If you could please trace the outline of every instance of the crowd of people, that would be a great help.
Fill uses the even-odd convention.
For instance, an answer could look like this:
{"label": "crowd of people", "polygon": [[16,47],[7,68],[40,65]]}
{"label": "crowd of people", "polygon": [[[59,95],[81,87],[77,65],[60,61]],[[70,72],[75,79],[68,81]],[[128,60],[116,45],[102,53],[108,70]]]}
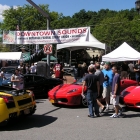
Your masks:
{"label": "crowd of people", "polygon": [[[130,62],[123,62],[122,65],[118,65],[118,63],[103,62],[99,62],[91,61],[89,66],[85,63],[81,64],[77,64],[73,67],[74,81],[75,83],[79,78],[83,78],[83,83],[81,96],[87,99],[89,111],[89,115],[88,116],[92,118],[95,116],[99,117],[101,112],[106,111],[104,110],[108,111],[110,106],[111,101],[113,105],[115,110],[115,113],[109,117],[116,118],[117,118],[122,114],[122,110],[119,105],[120,85],[120,80],[123,79],[130,78],[128,79],[133,79],[137,81],[138,85],[140,84],[140,60],[138,60],[138,61],[134,66],[134,63]],[[11,80],[13,88],[18,89],[23,89],[24,84],[23,83],[23,79],[22,74],[35,73],[37,68],[36,64],[31,64],[30,68],[28,64],[23,65],[21,62],[17,69],[15,69],[15,73],[11,76]],[[55,78],[58,78],[63,80],[64,68],[63,64],[60,63],[60,60],[57,61],[59,62],[49,68],[51,72]],[[5,78],[4,71],[0,71],[0,86],[2,83],[2,79],[4,79]],[[106,105],[101,104],[101,99],[105,99]],[[85,85],[87,88],[86,98],[84,94],[84,93]],[[99,113],[99,108],[101,108],[101,110]]]}
{"label": "crowd of people", "polygon": [[[113,104],[115,111],[115,113],[109,117],[116,118],[117,118],[121,116],[122,114],[122,110],[120,106],[119,105],[120,85],[120,80],[123,79],[135,77],[136,82],[137,80],[138,86],[140,83],[140,60],[138,60],[138,61],[135,65],[131,62],[123,62],[121,66],[117,66],[119,65],[117,63],[113,63],[107,62],[103,63],[95,62],[94,64],[92,60],[90,64],[87,68],[88,74],[84,74],[83,82],[82,93],[81,92],[82,97],[87,99],[89,111],[89,113],[88,117],[94,118],[92,117],[96,116],[98,117],[100,116],[99,109],[99,107],[101,107],[101,111],[100,112],[107,111],[109,110],[110,102]],[[101,102],[101,99],[105,99],[106,105],[105,107]],[[84,93],[84,89],[86,85],[87,89],[86,97],[85,97]],[[94,106],[94,111],[93,109]]]}
{"label": "crowd of people", "polygon": [[[37,63],[32,63],[31,66],[28,64],[26,64],[20,63],[18,67],[17,67],[13,73],[13,75],[11,77],[12,87],[16,89],[23,89],[24,84],[22,83],[24,83],[23,80],[23,76],[21,75],[26,74],[36,74]],[[5,70],[3,67],[0,72],[0,86],[2,86],[2,84],[3,80],[4,80],[8,79],[5,77]]]}

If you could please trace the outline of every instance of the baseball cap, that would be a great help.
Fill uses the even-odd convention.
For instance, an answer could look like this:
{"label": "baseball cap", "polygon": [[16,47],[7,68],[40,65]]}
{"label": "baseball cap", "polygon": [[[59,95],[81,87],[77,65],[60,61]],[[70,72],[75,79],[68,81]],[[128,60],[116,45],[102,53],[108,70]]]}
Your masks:
{"label": "baseball cap", "polygon": [[106,65],[111,65],[111,63],[109,62],[105,62]]}

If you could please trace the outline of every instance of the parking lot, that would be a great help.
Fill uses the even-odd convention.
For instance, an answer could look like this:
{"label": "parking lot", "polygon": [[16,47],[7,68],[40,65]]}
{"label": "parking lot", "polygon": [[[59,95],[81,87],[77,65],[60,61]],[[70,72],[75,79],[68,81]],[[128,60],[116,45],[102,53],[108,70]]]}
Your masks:
{"label": "parking lot", "polygon": [[109,113],[104,113],[103,112],[102,117],[94,118],[89,118],[87,117],[88,113],[88,108],[76,107],[57,106],[53,106],[47,99],[38,99],[37,102],[37,109],[36,113],[32,116],[27,117],[23,119],[23,118],[16,120],[12,122],[7,126],[0,129],[0,140],[24,140],[28,139],[37,140],[88,140],[130,140],[139,140],[140,130],[139,124],[140,120],[140,112],[137,110],[130,111],[125,112],[126,116],[123,118],[112,118],[108,117],[112,114],[112,110],[111,109]]}

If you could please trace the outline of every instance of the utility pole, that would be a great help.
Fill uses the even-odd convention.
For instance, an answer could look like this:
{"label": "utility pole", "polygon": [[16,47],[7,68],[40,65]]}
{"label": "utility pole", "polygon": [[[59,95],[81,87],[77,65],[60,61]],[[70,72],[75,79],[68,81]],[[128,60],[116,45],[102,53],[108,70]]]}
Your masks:
{"label": "utility pole", "polygon": [[[49,14],[44,11],[37,5],[31,0],[25,0],[28,2],[42,14],[47,20],[47,30],[49,30],[50,17]],[[50,76],[50,54],[47,54],[47,66],[48,64],[47,69],[47,76]]]}

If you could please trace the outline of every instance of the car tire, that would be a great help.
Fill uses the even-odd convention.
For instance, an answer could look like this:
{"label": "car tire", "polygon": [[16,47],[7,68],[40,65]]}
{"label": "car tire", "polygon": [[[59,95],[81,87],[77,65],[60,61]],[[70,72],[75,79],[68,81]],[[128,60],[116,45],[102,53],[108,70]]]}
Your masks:
{"label": "car tire", "polygon": [[0,127],[5,126],[8,124],[9,120],[6,120],[0,123]]}
{"label": "car tire", "polygon": [[34,114],[36,110],[36,105],[32,110],[29,115],[33,115]]}
{"label": "car tire", "polygon": [[81,96],[81,105],[84,107],[88,107],[86,98],[83,99]]}

